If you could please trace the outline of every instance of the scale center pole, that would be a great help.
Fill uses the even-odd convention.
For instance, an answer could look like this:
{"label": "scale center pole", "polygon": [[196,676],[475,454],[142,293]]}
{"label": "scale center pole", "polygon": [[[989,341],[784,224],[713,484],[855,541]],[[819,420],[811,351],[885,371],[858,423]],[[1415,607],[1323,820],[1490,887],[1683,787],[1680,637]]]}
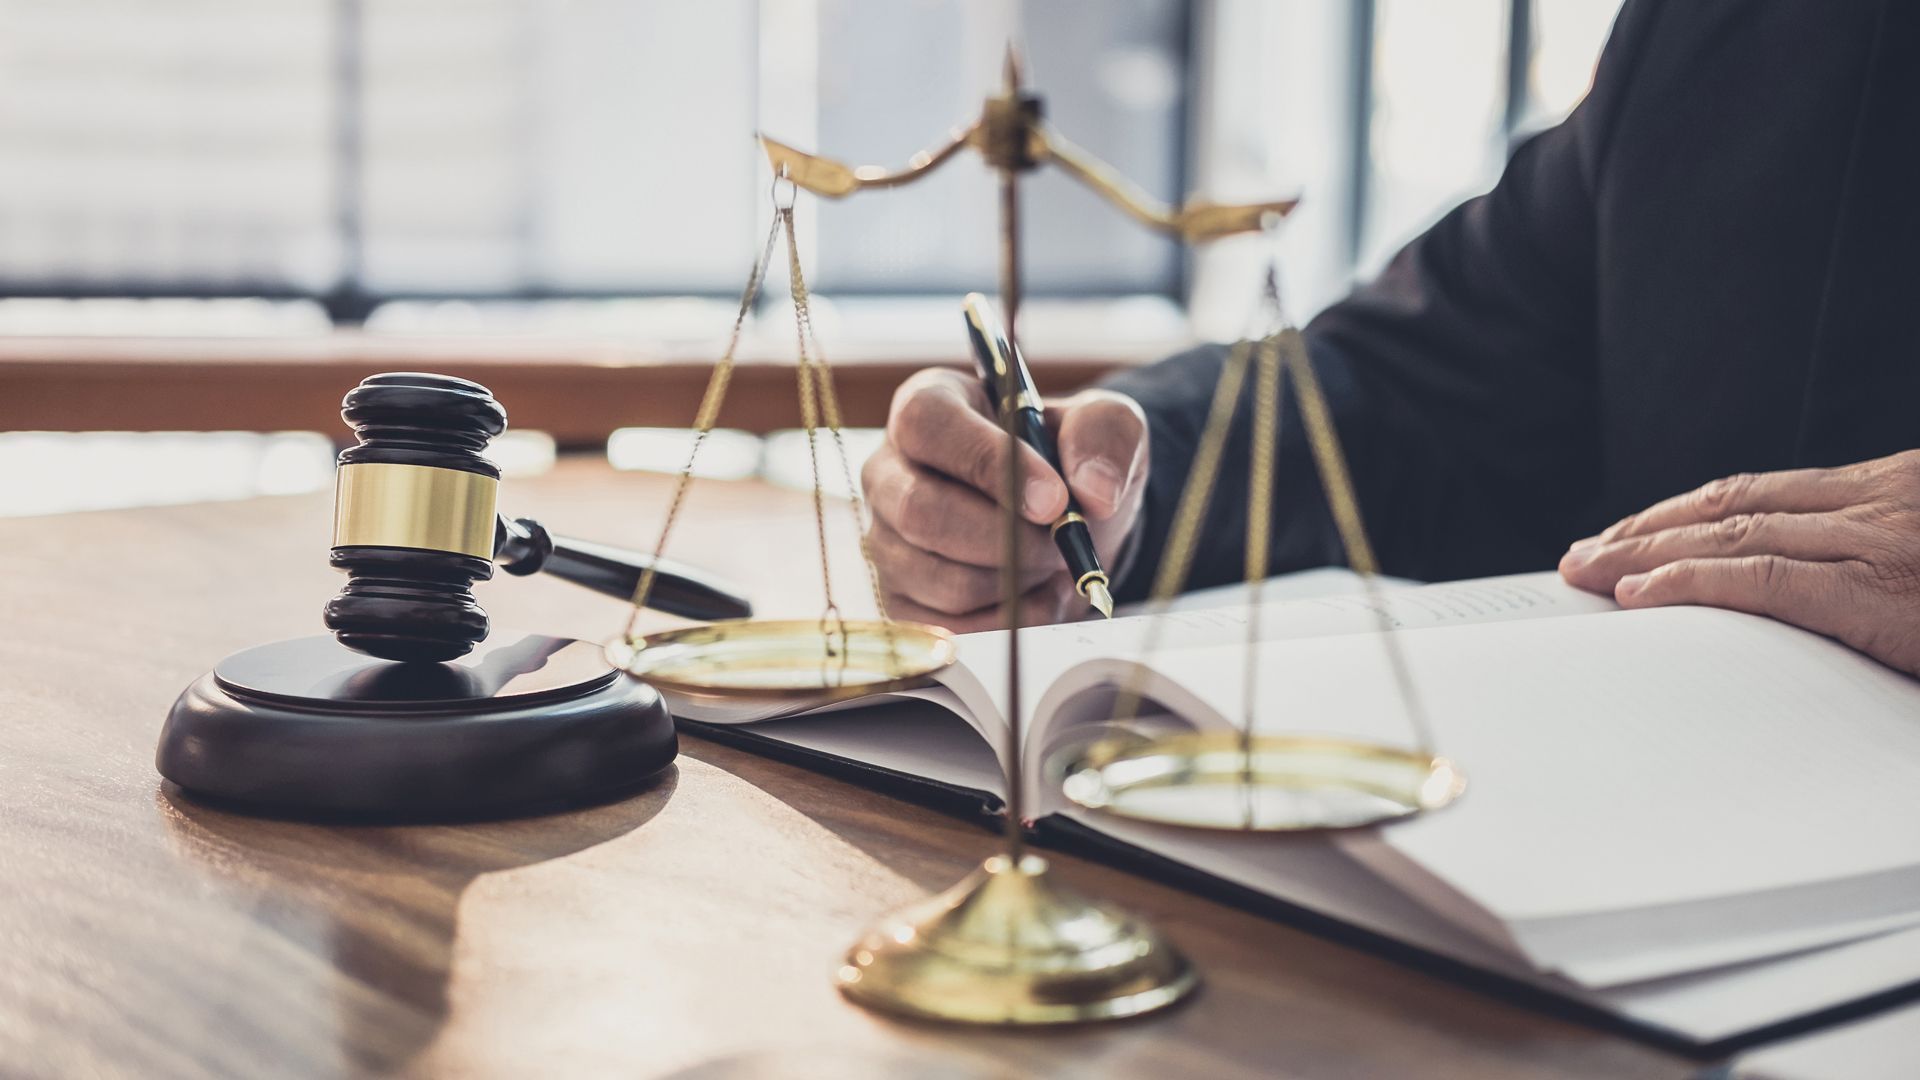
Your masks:
{"label": "scale center pole", "polygon": [[[861,1004],[920,1017],[1013,1026],[1077,1023],[1135,1016],[1171,1005],[1191,992],[1198,978],[1183,957],[1150,926],[1075,892],[1025,849],[1026,773],[1020,655],[1022,513],[1023,453],[1009,400],[993,402],[1005,436],[1001,608],[1007,634],[1006,744],[1001,755],[1007,784],[1004,849],[955,886],[884,919],[853,946],[837,977],[842,992]],[[1000,179],[999,286],[1010,355],[1019,356],[1017,329],[1021,301],[1019,173],[1039,167],[1046,146],[1039,124],[1040,102],[1022,94],[1017,55],[1009,48],[1004,96],[989,100],[977,131],[977,147]]]}
{"label": "scale center pole", "polygon": [[[1013,411],[1004,401],[995,403],[1006,438],[1005,494],[1002,510],[1004,537],[1001,573],[1003,619],[1006,625],[1008,686],[1006,697],[1008,741],[1004,752],[1008,789],[1006,804],[1007,856],[1017,869],[1024,854],[1024,762],[1019,631],[1022,588],[1021,577],[1023,462]],[[1018,174],[1013,168],[1000,169],[1000,248],[999,283],[1011,355],[1019,356],[1018,317],[1020,303],[1019,216]]]}
{"label": "scale center pole", "polygon": [[[1024,460],[1011,400],[993,402],[1005,436],[1004,494],[1001,515],[1004,536],[1001,567],[1002,613],[1007,632],[1007,743],[1004,752],[1008,791],[1006,802],[1006,856],[1017,873],[1024,858],[1025,765],[1019,633],[1021,620]],[[983,155],[999,174],[999,284],[1010,356],[1020,357],[1018,330],[1022,295],[1020,233],[1019,174],[1038,165],[1033,141],[1039,116],[1039,101],[1023,96],[1021,63],[1017,51],[1009,46],[1003,68],[1003,98],[989,102],[982,121],[985,136]]]}

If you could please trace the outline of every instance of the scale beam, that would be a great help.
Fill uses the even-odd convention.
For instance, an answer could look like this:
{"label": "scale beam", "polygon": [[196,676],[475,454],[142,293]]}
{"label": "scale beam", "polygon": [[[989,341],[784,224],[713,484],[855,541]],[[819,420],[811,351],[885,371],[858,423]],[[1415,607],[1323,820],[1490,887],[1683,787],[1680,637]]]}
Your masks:
{"label": "scale beam", "polygon": [[1041,120],[1037,98],[1019,93],[1016,75],[1010,77],[1007,92],[987,100],[980,117],[965,127],[952,132],[944,143],[913,155],[904,168],[895,170],[873,165],[851,166],[834,159],[802,151],[763,134],[757,136],[775,174],[818,196],[839,199],[862,190],[905,186],[927,175],[969,147],[1004,174],[1028,170],[1049,163],[1057,164],[1065,174],[1142,224],[1192,244],[1270,228],[1286,218],[1298,205],[1298,198],[1236,204],[1191,199],[1177,208],[1159,202],[1093,155],[1078,147]]}
{"label": "scale beam", "polygon": [[953,132],[947,142],[933,149],[916,153],[904,169],[893,171],[877,166],[851,167],[832,159],[804,152],[761,134],[758,138],[776,176],[790,180],[800,188],[822,197],[841,198],[863,189],[901,186],[921,178],[949,160],[972,140],[974,127]]}

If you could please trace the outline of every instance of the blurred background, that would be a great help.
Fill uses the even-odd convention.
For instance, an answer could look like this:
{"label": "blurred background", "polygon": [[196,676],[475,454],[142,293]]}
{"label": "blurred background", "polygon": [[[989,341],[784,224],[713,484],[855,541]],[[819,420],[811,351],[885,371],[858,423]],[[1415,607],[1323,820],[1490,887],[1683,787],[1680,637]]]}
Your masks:
{"label": "blurred background", "polygon": [[[367,371],[441,369],[489,382],[517,422],[499,455],[512,471],[538,471],[567,449],[609,455],[619,467],[671,469],[770,214],[768,173],[754,131],[854,163],[897,165],[977,114],[1008,40],[1019,40],[1051,123],[1160,199],[1303,197],[1279,236],[1232,239],[1192,253],[1140,229],[1063,177],[1043,172],[1026,185],[1028,305],[1021,334],[1046,392],[1063,392],[1109,369],[1248,331],[1263,266],[1277,256],[1289,311],[1302,320],[1340,296],[1450,206],[1490,186],[1515,142],[1562,119],[1586,91],[1618,0],[703,0],[0,0],[0,429],[0,516],[303,490],[328,485],[340,394]],[[801,197],[801,239],[819,327],[856,423],[879,423],[893,383],[925,362],[962,362],[958,295],[993,288],[995,212],[991,177],[968,155],[921,184],[832,203]],[[793,454],[790,305],[777,287],[753,311],[742,356],[766,376],[738,384],[714,471],[804,483],[804,459]]]}

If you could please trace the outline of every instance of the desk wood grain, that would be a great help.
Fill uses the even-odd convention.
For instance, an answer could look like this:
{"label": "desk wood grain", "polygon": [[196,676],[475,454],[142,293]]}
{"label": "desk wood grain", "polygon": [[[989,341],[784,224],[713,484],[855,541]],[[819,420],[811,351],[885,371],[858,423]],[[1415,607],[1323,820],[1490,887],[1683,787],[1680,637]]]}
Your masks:
{"label": "desk wood grain", "polygon": [[[876,914],[953,881],[994,846],[985,830],[825,778],[691,738],[676,769],[653,789],[614,805],[537,819],[463,826],[343,827],[251,819],[198,804],[164,785],[151,766],[158,726],[177,691],[230,650],[318,630],[317,610],[339,581],[325,566],[327,500],[300,498],[0,522],[0,918],[0,1075],[39,1076],[925,1076],[1679,1077],[1690,1066],[1666,1054],[1477,995],[1366,954],[1094,864],[1056,859],[1075,883],[1154,917],[1199,964],[1207,984],[1193,1004],[1143,1022],[1042,1034],[999,1033],[893,1022],[845,1004],[827,978],[842,948]],[[727,571],[794,612],[813,604],[807,499],[756,483],[703,487],[676,553]],[[642,545],[657,524],[664,482],[567,461],[551,476],[510,486],[512,508],[584,537]],[[601,638],[617,627],[621,606],[557,582],[501,578],[480,588],[499,625]]]}

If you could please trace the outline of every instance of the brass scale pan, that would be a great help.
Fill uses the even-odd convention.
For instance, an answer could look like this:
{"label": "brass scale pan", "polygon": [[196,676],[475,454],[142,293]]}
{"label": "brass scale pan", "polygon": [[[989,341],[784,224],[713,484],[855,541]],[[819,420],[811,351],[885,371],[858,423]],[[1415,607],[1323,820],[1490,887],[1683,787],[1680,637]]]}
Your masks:
{"label": "brass scale pan", "polygon": [[[1132,735],[1106,736],[1066,757],[1057,771],[1065,796],[1081,806],[1134,819],[1179,826],[1234,831],[1292,831],[1367,826],[1440,808],[1462,794],[1465,777],[1447,758],[1369,742],[1314,735],[1264,735],[1247,738],[1237,731],[1210,731],[1149,738]],[[940,628],[909,622],[849,621],[828,632],[819,620],[745,621],[705,624],[646,635],[637,651],[617,637],[606,645],[610,662],[661,690],[676,712],[760,704],[786,715],[861,697],[934,685],[938,673],[958,661],[958,643]]]}

